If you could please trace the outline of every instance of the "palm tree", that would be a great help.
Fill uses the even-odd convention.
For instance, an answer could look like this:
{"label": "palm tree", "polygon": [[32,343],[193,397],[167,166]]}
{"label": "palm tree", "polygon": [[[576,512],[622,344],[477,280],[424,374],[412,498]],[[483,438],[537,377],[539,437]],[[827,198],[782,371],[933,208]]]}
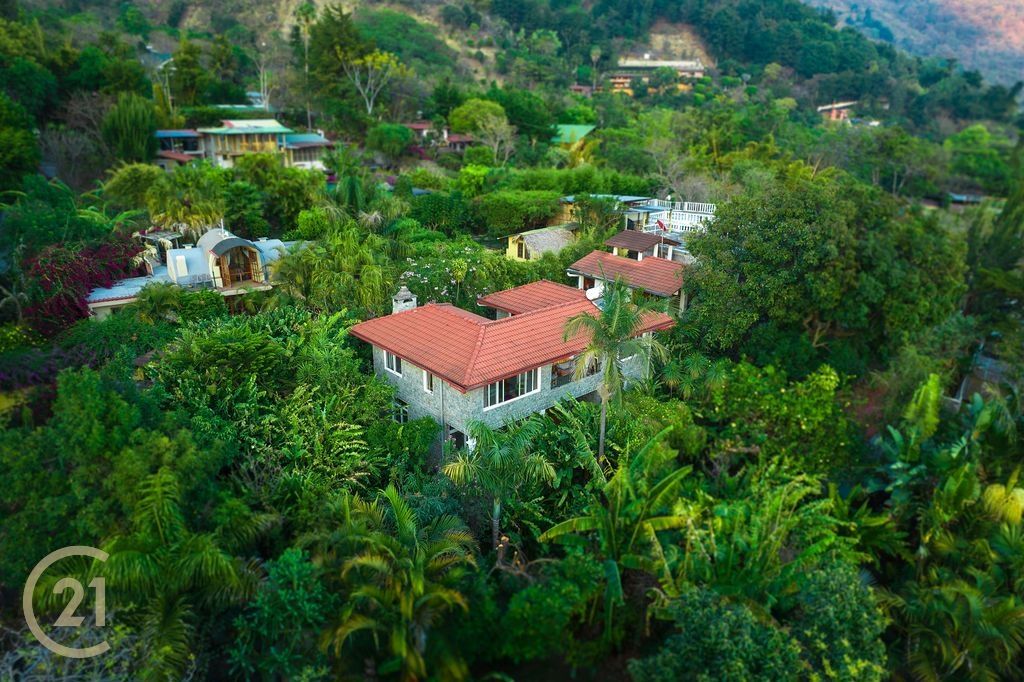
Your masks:
{"label": "palm tree", "polygon": [[592,91],[596,91],[596,85],[598,78],[598,64],[602,55],[602,51],[600,47],[595,45],[591,48],[590,55],[592,66]]}
{"label": "palm tree", "polygon": [[[81,580],[85,585],[98,575],[102,575],[117,607],[134,605],[135,609],[124,610],[138,618],[137,631],[141,632],[151,653],[143,679],[161,680],[180,679],[192,656],[192,639],[197,622],[196,606],[208,611],[240,603],[253,594],[258,582],[255,564],[238,559],[233,553],[250,542],[269,521],[268,516],[232,514],[230,523],[215,530],[201,533],[190,530],[182,505],[182,495],[177,474],[165,465],[142,482],[128,532],[110,539],[102,547],[110,555],[105,563],[94,562]],[[40,589],[37,593],[41,601],[47,599],[48,589]],[[60,599],[49,593],[49,600]]]}
{"label": "palm tree", "polygon": [[312,27],[317,17],[317,9],[315,4],[307,1],[298,6],[295,11],[295,16],[304,48],[304,92],[306,101],[307,129],[312,129],[311,111],[309,85],[309,51]]}
{"label": "palm tree", "polygon": [[273,272],[278,288],[320,310],[337,310],[354,304],[373,312],[378,312],[389,298],[394,278],[393,269],[388,259],[388,239],[362,232],[350,223],[330,230],[319,241],[301,244],[274,263]]}
{"label": "palm tree", "polygon": [[602,381],[598,389],[601,402],[598,455],[599,461],[604,462],[608,404],[613,399],[619,399],[624,382],[624,359],[633,358],[648,365],[652,357],[666,358],[666,348],[652,336],[638,337],[646,315],[652,309],[650,304],[638,305],[631,300],[631,291],[623,280],[617,279],[605,286],[598,316],[588,312],[578,314],[567,321],[563,338],[567,340],[579,334],[586,334],[589,338],[587,346],[576,359],[575,376],[577,380],[582,378],[597,364],[602,372]]}
{"label": "palm tree", "polygon": [[[348,599],[337,622],[325,635],[325,642],[339,654],[350,638],[361,632],[371,633],[374,647],[380,650],[382,639],[391,657],[388,663],[401,670],[403,680],[418,680],[427,678],[427,659],[433,652],[430,648],[430,629],[449,611],[455,608],[468,609],[466,598],[455,588],[467,568],[475,563],[470,551],[474,539],[456,516],[441,515],[425,525],[421,525],[410,507],[393,486],[388,486],[375,502],[367,502],[356,499],[353,506],[354,516],[348,535],[359,547],[358,553],[343,562],[341,576],[348,588]],[[460,661],[448,659],[437,662],[437,667],[447,668],[453,677],[465,677],[465,665]]]}
{"label": "palm tree", "polygon": [[531,446],[539,435],[540,421],[533,419],[528,419],[515,424],[511,423],[498,430],[478,421],[470,423],[468,429],[469,435],[474,444],[470,450],[459,451],[450,462],[444,465],[443,472],[458,486],[478,485],[490,496],[492,504],[491,526],[492,547],[497,548],[501,537],[501,516],[505,501],[514,497],[525,487],[540,481],[549,482],[553,480],[556,472],[552,465],[543,455],[531,452]]}
{"label": "palm tree", "polygon": [[166,228],[183,230],[195,237],[201,236],[205,231],[222,220],[225,212],[222,184],[223,176],[219,170],[200,163],[193,163],[181,167],[168,177],[168,181],[154,184],[147,193],[147,204],[153,221]]}
{"label": "palm tree", "polygon": [[183,290],[175,284],[156,282],[147,285],[140,291],[136,301],[130,305],[137,319],[150,324],[171,319],[182,306],[182,298]]}
{"label": "palm tree", "polygon": [[673,580],[657,531],[682,528],[690,521],[690,515],[666,512],[677,498],[679,483],[692,471],[690,466],[675,469],[652,482],[647,480],[649,470],[652,466],[653,446],[673,428],[669,426],[647,442],[634,457],[624,456],[620,458],[616,470],[605,486],[603,492],[604,502],[594,504],[586,515],[567,520],[552,527],[539,537],[541,542],[595,533],[598,551],[604,562],[606,580],[605,597],[605,637],[610,641],[615,607],[624,604],[621,569],[635,569],[657,576],[665,586]]}

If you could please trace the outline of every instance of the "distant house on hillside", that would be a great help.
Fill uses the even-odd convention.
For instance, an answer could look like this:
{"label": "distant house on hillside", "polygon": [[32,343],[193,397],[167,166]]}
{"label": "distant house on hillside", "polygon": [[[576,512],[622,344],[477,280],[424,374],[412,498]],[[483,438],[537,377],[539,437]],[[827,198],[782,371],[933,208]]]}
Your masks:
{"label": "distant house on hillside", "polygon": [[218,166],[226,168],[232,167],[236,158],[243,155],[254,153],[280,153],[284,146],[285,135],[294,132],[273,119],[240,119],[238,120],[224,120],[220,127],[203,128],[197,129],[204,137],[204,148],[206,158]]}
{"label": "distant house on hillside", "polygon": [[86,303],[93,315],[102,319],[135,301],[144,286],[155,283],[169,283],[192,289],[214,289],[225,297],[238,295],[254,290],[270,289],[270,265],[285,254],[288,245],[280,240],[263,238],[253,241],[239,237],[222,228],[215,228],[205,233],[194,245],[179,245],[181,234],[162,232],[141,236],[148,243],[147,250],[153,260],[146,262],[151,275],[118,281],[110,287],[95,288],[87,297]]}
{"label": "distant house on hillside", "polygon": [[682,60],[673,60],[653,59],[650,54],[646,54],[641,57],[624,57],[619,59],[616,70],[610,73],[608,77],[613,92],[624,92],[632,95],[632,84],[635,78],[649,84],[654,71],[665,68],[674,70],[680,80],[680,89],[688,87],[685,82],[701,78],[705,75],[706,67],[699,58]]}
{"label": "distant house on hillside", "polygon": [[400,124],[410,130],[414,135],[418,143],[433,142],[442,143],[448,140],[449,132],[447,126],[438,127],[434,122],[425,120],[419,120]]}
{"label": "distant house on hillside", "polygon": [[449,152],[458,153],[462,153],[469,147],[475,144],[476,140],[472,135],[466,134],[450,133],[445,137],[441,146]]}
{"label": "distant house on hillside", "polygon": [[[375,373],[396,388],[395,417],[399,422],[428,416],[441,424],[442,440],[457,447],[472,446],[467,436],[471,422],[480,421],[494,427],[541,412],[567,397],[586,398],[593,396],[602,379],[600,367],[595,366],[579,379],[575,377],[576,358],[589,342],[583,333],[564,339],[565,322],[579,314],[599,315],[599,309],[576,289],[543,280],[480,298],[480,305],[496,308],[501,316],[495,320],[446,304],[429,303],[418,307],[416,298],[404,286],[393,299],[393,314],[359,323],[350,329],[351,336],[371,344]],[[675,322],[662,313],[646,314],[638,334],[648,334],[670,328]],[[647,368],[626,359],[624,371],[629,378],[642,378]]]}
{"label": "distant house on hillside", "polygon": [[540,228],[512,235],[507,238],[506,256],[510,259],[523,261],[540,259],[546,253],[557,253],[574,242],[576,225],[570,222],[569,224]]}
{"label": "distant house on hillside", "polygon": [[830,104],[817,107],[817,112],[827,121],[840,121],[845,122],[850,120],[852,113],[852,108],[859,103],[856,101],[847,101],[845,102],[834,102]]}
{"label": "distant house on hillside", "polygon": [[223,120],[219,127],[157,131],[158,149],[156,164],[168,171],[196,159],[205,159],[220,167],[231,168],[237,157],[253,153],[265,153],[280,154],[286,166],[309,169],[324,170],[322,159],[325,152],[334,146],[322,133],[296,133],[273,119]]}
{"label": "distant house on hillside", "polygon": [[285,165],[289,167],[302,168],[309,170],[326,170],[322,159],[325,152],[333,148],[334,144],[320,133],[289,133],[284,136],[283,150]]}
{"label": "distant house on hillside", "polygon": [[196,130],[190,129],[170,130],[157,130],[155,134],[158,148],[155,163],[166,171],[194,160],[203,158],[204,152],[202,135]]}

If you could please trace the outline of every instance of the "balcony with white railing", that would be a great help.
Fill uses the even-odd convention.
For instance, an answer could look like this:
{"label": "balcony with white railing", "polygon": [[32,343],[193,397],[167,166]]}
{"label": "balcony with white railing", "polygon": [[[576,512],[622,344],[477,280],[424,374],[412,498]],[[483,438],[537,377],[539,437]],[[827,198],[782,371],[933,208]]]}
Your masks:
{"label": "balcony with white railing", "polygon": [[[705,230],[706,223],[714,217],[706,213],[698,213],[682,210],[667,210],[659,212],[650,213],[647,221],[643,228],[645,232],[656,233],[660,232],[683,233],[701,232]],[[664,227],[659,226],[659,221]]]}
{"label": "balcony with white railing", "polygon": [[703,215],[710,217],[714,216],[716,209],[716,205],[711,203],[699,202],[677,202],[659,199],[652,199],[646,204],[652,207],[662,208],[689,213],[693,213]]}

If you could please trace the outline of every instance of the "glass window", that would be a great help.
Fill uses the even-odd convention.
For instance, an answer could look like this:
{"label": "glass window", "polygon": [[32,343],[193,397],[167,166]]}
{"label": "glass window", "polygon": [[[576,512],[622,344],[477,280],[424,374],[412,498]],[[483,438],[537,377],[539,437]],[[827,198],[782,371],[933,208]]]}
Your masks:
{"label": "glass window", "polygon": [[400,376],[402,375],[402,362],[401,358],[388,351],[385,351],[385,365],[388,370]]}
{"label": "glass window", "polygon": [[485,407],[492,407],[507,402],[536,391],[540,389],[539,376],[539,368],[490,384],[485,391]]}
{"label": "glass window", "polygon": [[434,389],[434,376],[430,372],[424,371],[424,390],[428,393],[433,393]]}
{"label": "glass window", "polygon": [[408,405],[405,401],[396,398],[394,404],[394,417],[397,422],[401,424],[406,424],[409,420],[409,410]]}

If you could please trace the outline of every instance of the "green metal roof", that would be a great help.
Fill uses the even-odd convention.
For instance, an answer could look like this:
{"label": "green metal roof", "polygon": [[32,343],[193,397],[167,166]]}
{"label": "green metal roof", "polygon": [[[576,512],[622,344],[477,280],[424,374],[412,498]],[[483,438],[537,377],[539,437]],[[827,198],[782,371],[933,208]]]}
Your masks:
{"label": "green metal roof", "polygon": [[557,135],[552,139],[552,143],[557,144],[574,144],[594,130],[597,127],[592,125],[572,124],[557,124]]}
{"label": "green metal roof", "polygon": [[199,132],[208,134],[223,135],[246,134],[285,134],[294,132],[273,119],[260,119],[246,120],[223,120],[223,126],[214,128],[200,128]]}

